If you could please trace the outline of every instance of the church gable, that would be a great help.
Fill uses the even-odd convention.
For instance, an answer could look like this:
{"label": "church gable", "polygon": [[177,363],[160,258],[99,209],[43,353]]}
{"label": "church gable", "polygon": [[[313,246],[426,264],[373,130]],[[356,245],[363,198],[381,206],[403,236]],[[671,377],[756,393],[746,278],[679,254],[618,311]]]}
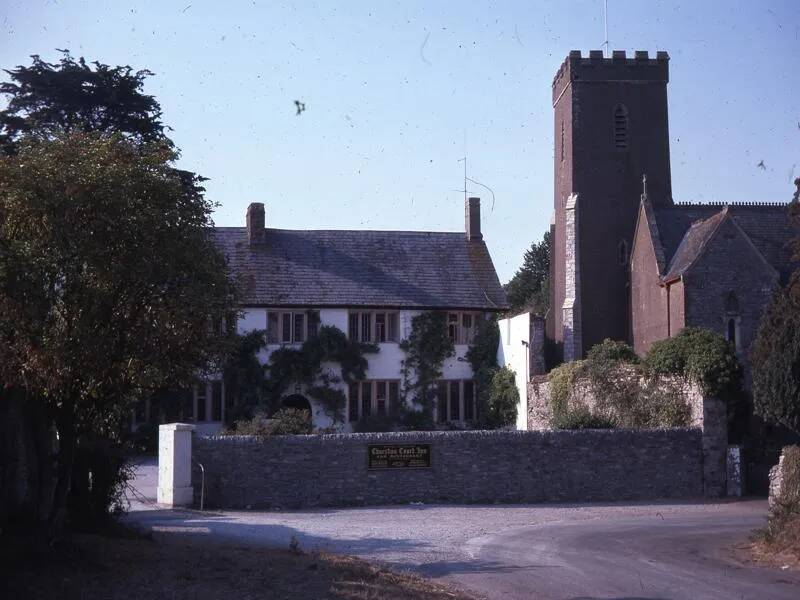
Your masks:
{"label": "church gable", "polygon": [[[755,336],[761,315],[779,280],[779,274],[767,261],[748,236],[727,211],[723,210],[707,228],[714,227],[706,236],[694,259],[680,272],[685,292],[685,326],[702,327],[716,331],[731,341],[740,353],[746,354]],[[703,234],[702,227],[698,227],[694,235]],[[681,258],[677,252],[674,261]]]}
{"label": "church gable", "polygon": [[669,323],[667,295],[670,292],[661,285],[660,276],[664,268],[664,260],[656,224],[649,201],[644,197],[641,203],[635,231],[630,266],[630,284],[631,340],[637,353],[646,353],[654,341],[668,337]]}

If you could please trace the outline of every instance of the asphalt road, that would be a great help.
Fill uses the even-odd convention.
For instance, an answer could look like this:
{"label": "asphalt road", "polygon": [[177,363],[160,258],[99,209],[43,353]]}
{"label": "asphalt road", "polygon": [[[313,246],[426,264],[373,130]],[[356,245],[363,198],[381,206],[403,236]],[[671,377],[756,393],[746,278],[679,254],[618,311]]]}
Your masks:
{"label": "asphalt road", "polygon": [[494,599],[597,600],[703,600],[707,599],[800,600],[800,573],[761,567],[746,562],[740,549],[753,529],[763,526],[767,503],[762,500],[717,503],[701,502],[624,503],[599,505],[450,506],[436,505],[264,512],[248,511],[202,512],[161,510],[154,506],[155,472],[152,463],[141,467],[134,485],[138,490],[127,519],[160,535],[205,535],[243,545],[287,546],[294,537],[305,550],[317,549],[355,555],[453,582],[457,586]]}

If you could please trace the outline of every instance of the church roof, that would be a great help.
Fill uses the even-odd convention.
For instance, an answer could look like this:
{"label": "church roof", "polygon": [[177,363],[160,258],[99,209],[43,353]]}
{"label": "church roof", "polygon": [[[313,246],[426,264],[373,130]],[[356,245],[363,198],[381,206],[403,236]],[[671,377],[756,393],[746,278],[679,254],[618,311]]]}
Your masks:
{"label": "church roof", "polygon": [[703,251],[720,222],[726,210],[764,258],[785,279],[797,265],[792,260],[791,241],[800,234],[789,218],[787,204],[676,204],[653,208],[662,251],[667,265],[665,276],[676,276],[683,273]]}
{"label": "church roof", "polygon": [[430,309],[457,308],[493,311],[508,309],[506,298],[485,243],[481,240],[469,240],[464,233],[397,231],[265,229],[264,242],[250,245],[245,227],[216,227],[214,233],[217,243],[227,256],[234,275],[239,278],[242,289],[242,304],[252,306],[365,306]]}
{"label": "church roof", "polygon": [[670,261],[668,270],[664,277],[670,279],[683,275],[703,252],[706,246],[726,215],[725,209],[707,218],[698,220],[691,224],[681,240]]}

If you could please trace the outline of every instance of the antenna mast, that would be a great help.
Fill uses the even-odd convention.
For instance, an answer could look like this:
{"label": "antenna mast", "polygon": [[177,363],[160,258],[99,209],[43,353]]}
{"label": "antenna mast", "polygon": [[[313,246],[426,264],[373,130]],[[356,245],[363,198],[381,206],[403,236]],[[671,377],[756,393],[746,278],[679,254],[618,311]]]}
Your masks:
{"label": "antenna mast", "polygon": [[605,37],[604,41],[605,51],[605,57],[608,58],[609,54],[608,26],[608,21],[607,17],[608,9],[608,0],[604,0],[604,29]]}

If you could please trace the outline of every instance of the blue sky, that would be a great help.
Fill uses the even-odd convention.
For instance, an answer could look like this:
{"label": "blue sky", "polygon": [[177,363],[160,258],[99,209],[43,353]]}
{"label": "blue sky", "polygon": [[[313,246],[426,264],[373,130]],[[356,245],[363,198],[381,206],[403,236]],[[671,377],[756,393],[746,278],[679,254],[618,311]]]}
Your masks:
{"label": "blue sky", "polygon": [[[217,225],[242,225],[248,202],[266,202],[268,226],[291,228],[463,230],[463,155],[468,154],[468,175],[495,190],[494,208],[489,193],[472,184],[469,191],[484,198],[484,234],[501,279],[506,282],[520,264],[523,251],[548,228],[552,210],[553,133],[550,88],[553,75],[570,49],[600,49],[603,39],[602,0],[522,2],[285,2],[180,0],[112,2],[5,0],[1,16],[0,67],[28,64],[31,53],[57,60],[56,48],[69,48],[75,56],[153,70],[145,91],[156,96],[182,154],[181,165],[209,177],[208,195],[221,205],[214,214]],[[795,0],[666,2],[609,0],[609,36],[611,49],[667,50],[671,55],[670,128],[674,198],[678,201],[788,201],[800,171],[800,3]],[[296,117],[294,99],[306,102],[306,112]]]}

